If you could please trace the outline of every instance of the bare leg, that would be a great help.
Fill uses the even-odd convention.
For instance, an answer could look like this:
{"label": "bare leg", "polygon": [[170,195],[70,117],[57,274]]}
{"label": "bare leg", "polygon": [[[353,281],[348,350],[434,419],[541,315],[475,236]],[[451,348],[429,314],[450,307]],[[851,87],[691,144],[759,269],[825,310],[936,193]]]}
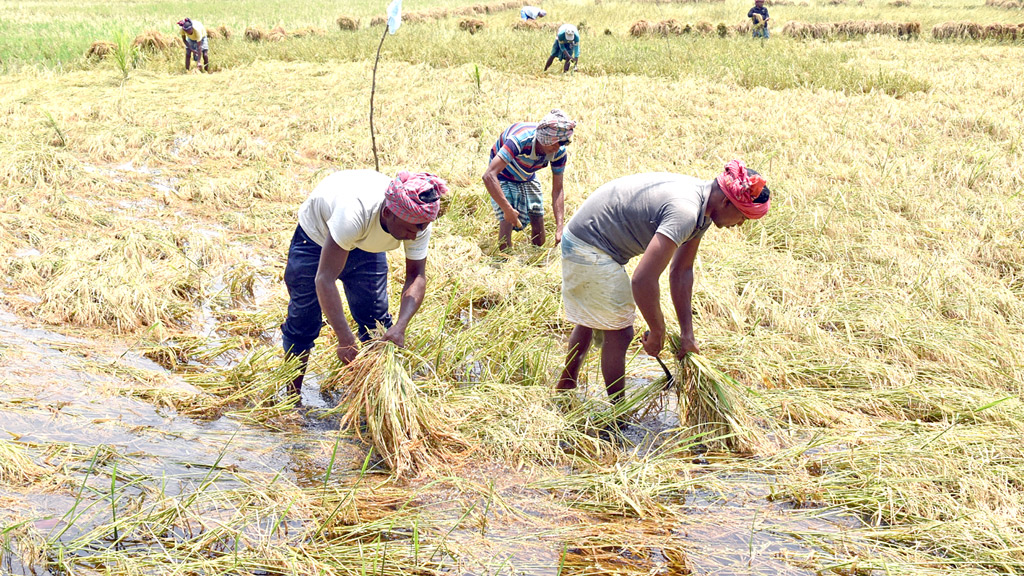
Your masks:
{"label": "bare leg", "polygon": [[502,219],[499,223],[499,249],[502,251],[507,251],[511,244],[511,236],[513,228],[512,224]]}
{"label": "bare leg", "polygon": [[556,390],[571,390],[577,387],[579,373],[587,352],[590,347],[593,335],[593,329],[580,325],[576,325],[569,338],[567,359],[565,367],[556,386]]}
{"label": "bare leg", "polygon": [[186,48],[185,59],[185,68],[186,72],[190,70],[192,53],[190,49]]}
{"label": "bare leg", "polygon": [[545,71],[550,67],[554,60],[555,56],[550,56],[547,61],[545,65],[544,70]]}
{"label": "bare leg", "polygon": [[[205,72],[209,72],[209,65],[208,50],[204,50],[202,53],[203,59],[203,71]],[[197,62],[198,64],[198,60],[197,58]]]}
{"label": "bare leg", "polygon": [[609,399],[616,405],[624,399],[624,382],[626,354],[628,347],[634,336],[634,330],[632,326],[621,330],[604,330],[605,338],[601,356],[601,367]]}
{"label": "bare leg", "polygon": [[546,239],[544,225],[544,219],[543,215],[530,215],[531,229],[531,241],[536,246],[543,246]]}
{"label": "bare leg", "polygon": [[567,72],[569,69],[571,63],[571,59],[566,59],[564,64],[563,67],[563,73]]}

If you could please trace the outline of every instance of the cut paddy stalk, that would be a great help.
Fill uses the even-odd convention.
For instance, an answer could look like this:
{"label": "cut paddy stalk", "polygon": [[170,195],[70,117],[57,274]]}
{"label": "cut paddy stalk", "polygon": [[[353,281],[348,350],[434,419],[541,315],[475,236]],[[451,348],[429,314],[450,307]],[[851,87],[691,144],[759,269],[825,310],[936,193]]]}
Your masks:
{"label": "cut paddy stalk", "polygon": [[695,433],[704,437],[704,442],[711,451],[724,450],[743,453],[755,453],[765,448],[767,444],[764,434],[749,413],[744,396],[744,387],[729,375],[719,370],[707,358],[690,352],[681,363],[674,379],[681,398],[679,405],[681,422]]}
{"label": "cut paddy stalk", "polygon": [[425,469],[452,463],[458,451],[468,448],[468,442],[458,434],[455,425],[446,415],[435,408],[434,402],[424,394],[405,368],[405,357],[393,343],[380,341],[366,346],[352,363],[321,385],[323,391],[342,390],[342,428],[354,429],[362,440],[364,425],[366,437],[384,460],[385,464],[399,477],[415,476]]}

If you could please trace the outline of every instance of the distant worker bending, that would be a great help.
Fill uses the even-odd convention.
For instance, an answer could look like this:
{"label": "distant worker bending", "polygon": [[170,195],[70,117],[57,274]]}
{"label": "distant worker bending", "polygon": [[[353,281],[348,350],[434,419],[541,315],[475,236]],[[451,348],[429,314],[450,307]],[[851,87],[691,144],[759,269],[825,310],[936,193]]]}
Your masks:
{"label": "distant worker bending", "polygon": [[562,110],[554,109],[538,123],[526,122],[514,123],[501,134],[491,150],[489,164],[483,176],[483,182],[491,198],[493,208],[499,223],[499,249],[506,250],[510,247],[512,229],[521,230],[528,222],[531,226],[531,237],[533,245],[540,246],[545,243],[544,210],[541,187],[534,174],[550,164],[552,172],[552,206],[555,222],[555,245],[561,241],[564,217],[563,175],[567,162],[567,146],[570,142],[576,124]]}
{"label": "distant worker bending", "polygon": [[579,53],[579,32],[577,28],[570,24],[563,24],[559,29],[549,58],[544,68],[545,72],[551,65],[556,57],[561,61],[564,61],[563,73],[569,70],[570,63],[574,64],[574,69],[578,65]]}
{"label": "distant worker bending", "polygon": [[[178,22],[178,24],[181,28],[181,39],[186,48],[185,57],[185,70],[190,71],[191,60],[193,56],[197,66],[202,71],[209,72],[208,43],[207,32],[201,22],[197,21],[191,21],[188,17]],[[204,64],[200,65],[200,57],[202,58]]]}
{"label": "distant worker bending", "polygon": [[519,13],[523,21],[535,20],[546,16],[546,11],[540,8],[533,6],[524,6]]}
{"label": "distant worker bending", "polygon": [[770,36],[768,27],[769,17],[769,13],[765,5],[765,0],[755,0],[755,6],[748,11],[747,17],[752,20],[752,37],[756,38],[761,37],[766,39]]}

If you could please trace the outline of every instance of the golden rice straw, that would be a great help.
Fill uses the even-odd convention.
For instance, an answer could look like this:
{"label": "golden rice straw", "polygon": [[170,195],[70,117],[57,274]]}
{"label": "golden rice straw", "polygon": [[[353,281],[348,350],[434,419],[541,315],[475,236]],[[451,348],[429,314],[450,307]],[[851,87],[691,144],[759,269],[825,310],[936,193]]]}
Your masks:
{"label": "golden rice straw", "polygon": [[365,440],[361,423],[365,420],[365,433],[388,467],[399,477],[412,477],[439,462],[447,461],[454,455],[453,448],[466,448],[469,444],[457,434],[453,423],[440,413],[412,379],[403,365],[400,350],[393,343],[378,341],[364,347],[355,360],[322,385],[324,391],[342,387],[344,395],[341,404],[344,411],[341,422],[342,429],[354,429],[360,440]]}
{"label": "golden rice straw", "polygon": [[86,58],[95,58],[102,59],[109,55],[113,54],[116,50],[116,44],[110,41],[99,40],[92,43],[85,55]]}
{"label": "golden rice straw", "polygon": [[346,16],[342,15],[337,18],[336,22],[340,30],[345,31],[353,31],[359,29],[359,19],[354,17]]}
{"label": "golden rice straw", "polygon": [[679,403],[680,422],[702,436],[701,442],[713,451],[728,451],[744,453],[753,453],[766,444],[763,433],[749,415],[742,396],[742,386],[730,376],[714,367],[710,361],[703,356],[690,353],[678,365],[674,381],[682,397]]}

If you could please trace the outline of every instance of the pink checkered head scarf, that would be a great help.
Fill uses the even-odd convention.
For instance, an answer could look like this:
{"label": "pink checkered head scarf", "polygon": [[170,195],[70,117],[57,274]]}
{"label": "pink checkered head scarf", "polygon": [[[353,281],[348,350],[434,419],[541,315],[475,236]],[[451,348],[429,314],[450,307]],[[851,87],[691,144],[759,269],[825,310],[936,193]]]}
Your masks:
{"label": "pink checkered head scarf", "polygon": [[770,205],[770,192],[764,179],[758,174],[750,173],[742,160],[735,159],[726,164],[725,171],[716,178],[719,186],[733,205],[748,219],[759,219],[768,213]]}
{"label": "pink checkered head scarf", "polygon": [[419,224],[433,222],[438,216],[440,208],[440,198],[448,192],[448,186],[444,180],[434,175],[425,172],[413,173],[406,171],[400,171],[392,181],[385,193],[385,207],[401,220],[414,224]]}

